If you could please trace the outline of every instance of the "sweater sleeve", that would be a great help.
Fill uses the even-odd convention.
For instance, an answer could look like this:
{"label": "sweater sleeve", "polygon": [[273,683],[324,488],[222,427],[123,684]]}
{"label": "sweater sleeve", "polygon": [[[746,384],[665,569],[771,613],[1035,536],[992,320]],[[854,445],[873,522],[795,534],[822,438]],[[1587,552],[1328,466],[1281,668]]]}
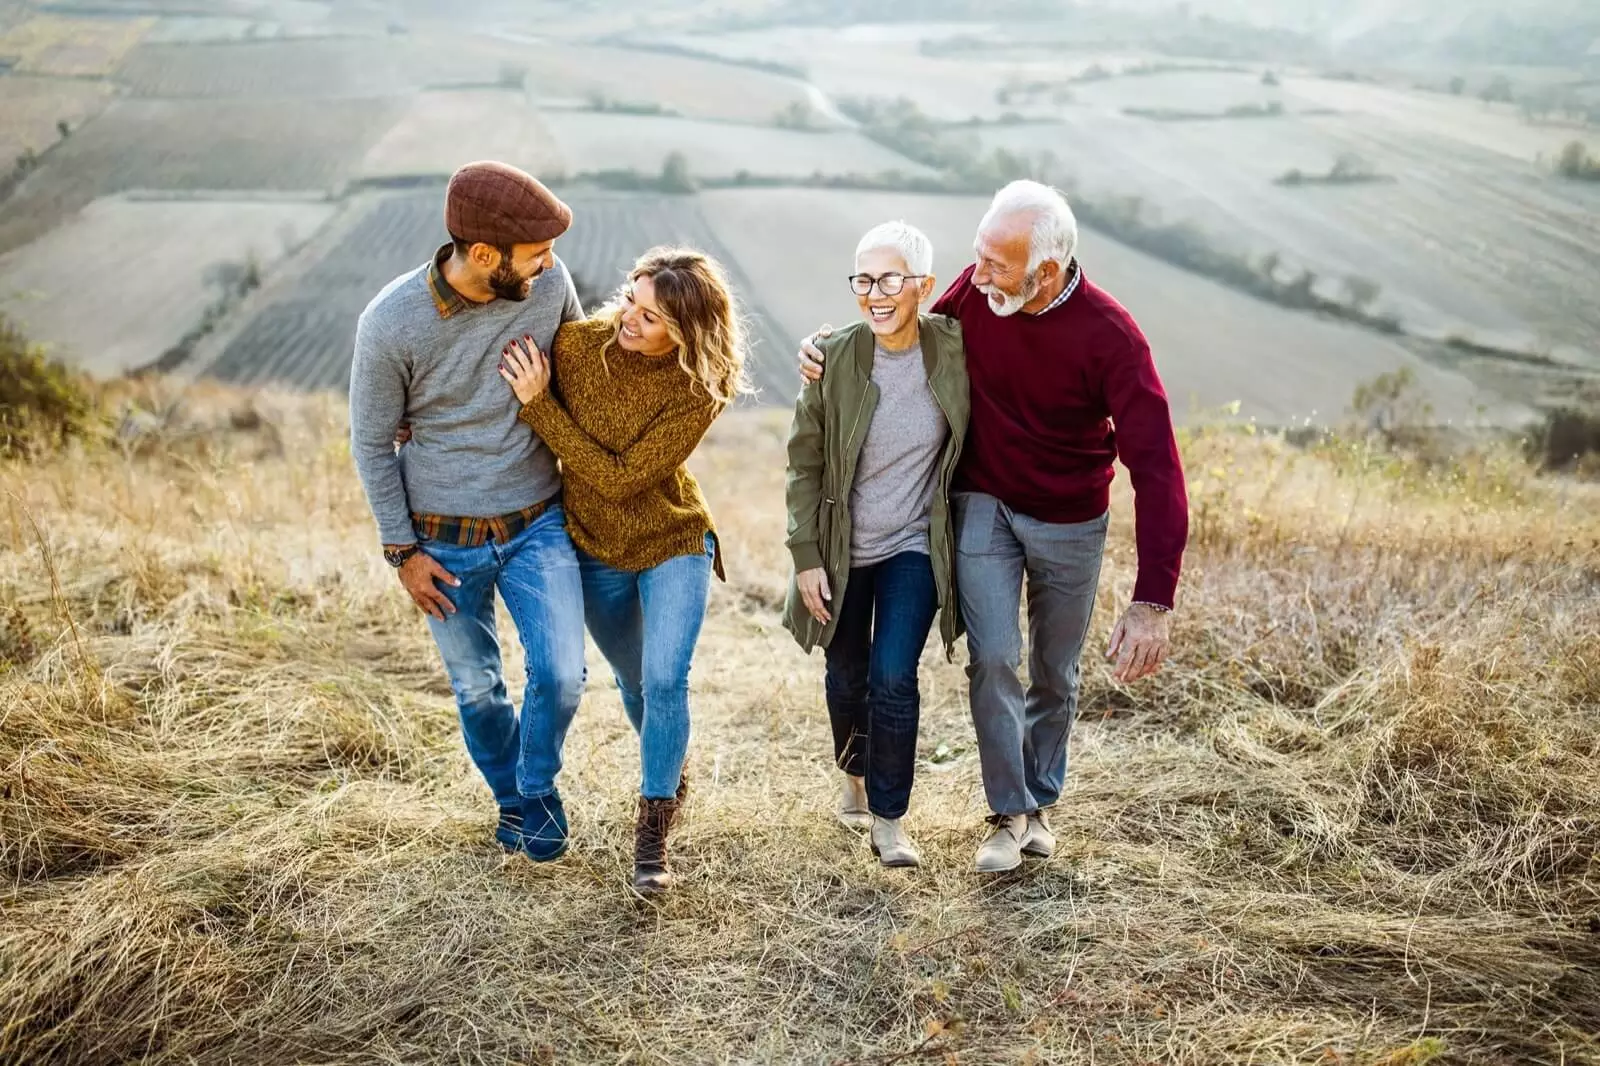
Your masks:
{"label": "sweater sleeve", "polygon": [[807,382],[797,401],[787,447],[786,497],[788,524],[786,543],[790,550],[797,573],[824,566],[819,517],[824,498],[825,431],[826,415],[821,382]]}
{"label": "sweater sleeve", "polygon": [[1133,601],[1173,607],[1188,533],[1188,506],[1185,482],[1167,398],[1145,337],[1129,322],[1125,344],[1116,346],[1106,370],[1104,395],[1114,423],[1118,456],[1130,473],[1135,495],[1135,534],[1138,562]]}
{"label": "sweater sleeve", "polygon": [[584,320],[585,313],[576,290],[575,283],[570,270],[564,271],[566,285],[561,316],[561,324]]}
{"label": "sweater sleeve", "polygon": [[968,266],[935,302],[930,309],[931,313],[943,315],[953,318],[959,318],[959,304],[962,296],[970,285],[970,280],[974,267]]}
{"label": "sweater sleeve", "polygon": [[624,501],[654,486],[687,461],[723,407],[703,395],[689,395],[668,406],[633,444],[620,453],[602,447],[580,428],[560,401],[548,390],[522,408],[520,418],[535,430],[563,466],[563,471],[591,485],[603,499],[614,502]]}
{"label": "sweater sleeve", "polygon": [[395,433],[405,414],[407,399],[407,373],[401,353],[369,310],[358,320],[349,394],[352,457],[377,524],[381,543],[392,545],[407,545],[416,542],[400,462],[394,445]]}

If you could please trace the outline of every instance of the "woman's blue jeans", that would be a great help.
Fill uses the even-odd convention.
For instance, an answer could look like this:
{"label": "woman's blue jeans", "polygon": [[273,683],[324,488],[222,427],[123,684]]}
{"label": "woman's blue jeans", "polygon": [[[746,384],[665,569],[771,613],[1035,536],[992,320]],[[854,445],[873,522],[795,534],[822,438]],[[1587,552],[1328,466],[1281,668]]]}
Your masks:
{"label": "woman's blue jeans", "polygon": [[641,739],[641,796],[663,800],[676,795],[690,739],[689,678],[693,656],[705,614],[715,546],[714,537],[708,533],[705,553],[677,557],[640,572],[619,570],[578,551],[586,622],[591,636],[613,670],[626,714]]}

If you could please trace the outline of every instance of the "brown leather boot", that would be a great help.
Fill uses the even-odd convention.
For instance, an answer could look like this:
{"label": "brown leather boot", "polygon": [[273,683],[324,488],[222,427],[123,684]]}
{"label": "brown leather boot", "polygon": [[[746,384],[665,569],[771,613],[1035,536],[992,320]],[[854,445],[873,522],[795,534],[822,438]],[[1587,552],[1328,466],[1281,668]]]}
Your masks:
{"label": "brown leather boot", "polygon": [[675,881],[668,867],[667,838],[679,808],[678,799],[652,799],[641,796],[638,803],[635,832],[635,863],[633,886],[636,891],[644,895],[656,894],[670,889]]}

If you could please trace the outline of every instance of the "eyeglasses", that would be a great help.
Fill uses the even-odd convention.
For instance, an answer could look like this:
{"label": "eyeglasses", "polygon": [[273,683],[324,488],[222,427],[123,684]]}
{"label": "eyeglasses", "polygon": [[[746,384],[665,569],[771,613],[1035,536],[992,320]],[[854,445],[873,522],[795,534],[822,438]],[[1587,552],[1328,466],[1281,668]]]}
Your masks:
{"label": "eyeglasses", "polygon": [[876,277],[863,273],[851,275],[849,281],[853,292],[860,297],[870,295],[875,284],[881,294],[888,297],[899,295],[904,289],[906,282],[921,279],[927,275],[907,275],[891,272]]}

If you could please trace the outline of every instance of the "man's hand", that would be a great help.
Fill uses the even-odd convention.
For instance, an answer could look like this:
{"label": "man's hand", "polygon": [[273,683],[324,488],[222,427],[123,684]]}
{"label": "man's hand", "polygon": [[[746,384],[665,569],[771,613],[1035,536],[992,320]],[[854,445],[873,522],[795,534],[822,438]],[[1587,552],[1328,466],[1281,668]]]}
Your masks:
{"label": "man's hand", "polygon": [[440,581],[458,588],[461,582],[424,551],[419,550],[404,561],[398,571],[400,581],[417,606],[436,620],[444,621],[447,615],[456,613],[455,606],[436,583]]}
{"label": "man's hand", "polygon": [[412,439],[413,434],[409,423],[401,422],[398,427],[395,434],[394,443],[397,449]]}
{"label": "man's hand", "polygon": [[814,568],[797,574],[797,584],[802,600],[808,611],[815,620],[824,625],[830,623],[831,615],[826,606],[832,595],[825,570],[821,568]]}
{"label": "man's hand", "polygon": [[1116,660],[1113,675],[1118,682],[1129,683],[1157,673],[1170,650],[1170,614],[1144,604],[1135,603],[1130,606],[1115,626],[1107,653],[1107,658]]}
{"label": "man's hand", "polygon": [[525,406],[547,390],[551,379],[551,370],[549,361],[530,336],[526,336],[521,340],[512,342],[503,350],[500,374],[511,386],[519,401]]}
{"label": "man's hand", "polygon": [[798,356],[801,375],[809,382],[819,381],[823,376],[825,356],[816,344],[821,340],[830,337],[833,331],[830,325],[824,324],[816,333],[802,341]]}

